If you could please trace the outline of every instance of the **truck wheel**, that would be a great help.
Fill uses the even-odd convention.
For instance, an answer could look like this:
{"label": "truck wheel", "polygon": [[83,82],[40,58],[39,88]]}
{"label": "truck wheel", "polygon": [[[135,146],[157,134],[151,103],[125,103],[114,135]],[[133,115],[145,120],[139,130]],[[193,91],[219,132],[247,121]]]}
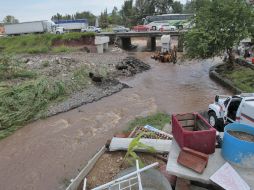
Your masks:
{"label": "truck wheel", "polygon": [[211,111],[213,112],[209,112],[208,114],[209,118],[209,123],[212,127],[217,128],[218,126],[217,127],[218,121],[217,117],[215,113],[216,112]]}
{"label": "truck wheel", "polygon": [[58,32],[57,30],[56,34],[60,34],[59,30]]}

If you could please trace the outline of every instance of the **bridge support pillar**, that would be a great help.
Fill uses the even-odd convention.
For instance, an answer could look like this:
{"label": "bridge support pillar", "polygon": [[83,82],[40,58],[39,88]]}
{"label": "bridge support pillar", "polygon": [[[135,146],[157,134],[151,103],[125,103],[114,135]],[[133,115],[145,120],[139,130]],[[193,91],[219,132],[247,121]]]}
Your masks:
{"label": "bridge support pillar", "polygon": [[156,37],[151,37],[147,39],[147,48],[152,51],[155,51],[156,49]]}
{"label": "bridge support pillar", "polygon": [[120,46],[122,49],[129,49],[131,45],[131,38],[129,37],[121,37]]}

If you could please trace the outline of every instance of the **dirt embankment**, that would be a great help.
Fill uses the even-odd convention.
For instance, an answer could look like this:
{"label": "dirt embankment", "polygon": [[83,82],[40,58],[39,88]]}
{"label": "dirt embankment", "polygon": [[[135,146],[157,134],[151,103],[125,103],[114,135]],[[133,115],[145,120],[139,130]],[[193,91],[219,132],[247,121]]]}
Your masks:
{"label": "dirt embankment", "polygon": [[92,45],[90,46],[95,45],[95,37],[93,36],[89,37],[81,37],[78,39],[56,39],[52,41],[52,45],[55,46],[63,46],[61,45],[70,46],[77,46]]}

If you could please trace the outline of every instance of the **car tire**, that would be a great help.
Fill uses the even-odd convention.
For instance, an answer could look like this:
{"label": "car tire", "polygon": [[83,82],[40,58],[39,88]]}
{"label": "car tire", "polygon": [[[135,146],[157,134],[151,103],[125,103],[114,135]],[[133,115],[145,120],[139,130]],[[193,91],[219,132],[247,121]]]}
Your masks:
{"label": "car tire", "polygon": [[154,27],[153,25],[152,30],[156,31],[157,27],[155,25]]}
{"label": "car tire", "polygon": [[218,119],[215,112],[214,111],[210,111],[208,114],[208,118],[209,124],[213,127],[217,129],[218,127]]}
{"label": "car tire", "polygon": [[58,31],[55,33],[59,35],[61,33]]}

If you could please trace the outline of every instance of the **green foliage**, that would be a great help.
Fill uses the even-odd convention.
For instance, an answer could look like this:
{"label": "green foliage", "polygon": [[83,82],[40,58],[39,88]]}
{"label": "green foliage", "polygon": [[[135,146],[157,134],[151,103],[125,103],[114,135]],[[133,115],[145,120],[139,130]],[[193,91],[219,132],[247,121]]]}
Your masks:
{"label": "green foliage", "polygon": [[193,1],[188,1],[184,7],[184,11],[182,12],[187,13],[197,13],[200,9],[204,7],[210,3],[210,0],[191,0]]}
{"label": "green foliage", "polygon": [[38,113],[46,108],[49,102],[55,100],[60,96],[64,95],[65,91],[64,84],[59,81],[51,81],[45,78],[40,78],[35,80],[34,80],[23,83],[22,84],[9,87],[5,87],[0,89],[0,122],[1,126],[0,129],[5,129],[13,126],[17,126],[22,125],[26,122],[34,118]]}
{"label": "green foliage", "polygon": [[20,62],[16,59],[11,56],[5,54],[0,56],[0,81],[1,81],[18,78],[34,78],[36,77],[36,73],[28,70],[22,67],[22,63]]}
{"label": "green foliage", "polygon": [[7,15],[3,20],[3,22],[8,24],[19,23],[19,20],[15,18],[15,17],[11,15]]}
{"label": "green foliage", "polygon": [[170,121],[170,116],[164,113],[160,113],[161,112],[145,117],[139,117],[134,120],[128,124],[128,131],[132,131],[135,127],[140,126],[150,125],[160,130],[165,126],[165,124],[169,123]]}
{"label": "green foliage", "polygon": [[[54,103],[63,99],[67,95],[79,90],[83,89],[89,82],[88,72],[89,72],[88,68],[84,66],[75,70],[71,76],[63,81],[59,79],[55,80],[51,78],[41,77],[37,78],[37,74],[33,72],[27,70],[21,65],[25,63],[23,63],[18,61],[14,58],[10,56],[0,57],[0,127],[0,139],[1,139],[11,134],[16,130],[20,128],[21,126],[34,119],[42,117],[45,112],[50,104]],[[11,80],[8,81],[7,79],[15,79],[17,78],[25,78],[28,80],[21,80],[16,84],[12,86]],[[46,62],[42,64],[46,67],[50,63]]]}
{"label": "green foliage", "polygon": [[49,34],[34,34],[19,36],[10,37],[2,38],[0,40],[0,47],[3,47],[3,52],[6,53],[29,53],[33,54],[38,53],[46,53],[52,51],[54,41],[59,40],[67,40],[65,41],[79,39],[87,37],[93,37],[96,35],[93,33],[66,33],[61,35]]}
{"label": "green foliage", "polygon": [[50,65],[49,61],[43,61],[43,64],[42,62],[43,67],[48,67]]}
{"label": "green foliage", "polygon": [[142,162],[140,158],[135,152],[135,150],[139,149],[143,149],[146,150],[151,153],[155,153],[155,149],[151,146],[146,145],[140,142],[140,138],[141,139],[143,135],[152,135],[152,133],[142,133],[137,136],[137,137],[132,140],[128,147],[127,153],[126,154],[123,160],[123,162],[127,160],[131,165],[135,165],[136,160],[138,160],[141,167],[144,167],[144,163]]}
{"label": "green foliage", "polygon": [[174,1],[172,5],[172,13],[182,13],[183,11],[183,4],[180,4],[182,3],[178,1]]}
{"label": "green foliage", "polygon": [[[199,9],[195,18],[195,27],[188,32],[185,36],[185,44],[188,56],[192,58],[207,58],[215,56],[220,54],[227,49],[228,54],[232,56],[232,49],[234,45],[239,44],[239,42],[250,35],[250,27],[253,23],[253,10],[248,6],[244,0],[214,0],[212,1],[208,1],[204,6]],[[229,60],[232,62],[232,59]]]}
{"label": "green foliage", "polygon": [[105,9],[104,12],[102,12],[99,18],[99,24],[101,28],[107,28],[109,24],[108,16],[107,9]]}
{"label": "green foliage", "polygon": [[231,71],[227,71],[227,69],[225,68],[219,73],[221,74],[228,79],[237,87],[240,89],[245,92],[249,92],[250,93],[254,91],[254,73],[253,69],[240,66],[242,67],[237,67],[233,70]]}

